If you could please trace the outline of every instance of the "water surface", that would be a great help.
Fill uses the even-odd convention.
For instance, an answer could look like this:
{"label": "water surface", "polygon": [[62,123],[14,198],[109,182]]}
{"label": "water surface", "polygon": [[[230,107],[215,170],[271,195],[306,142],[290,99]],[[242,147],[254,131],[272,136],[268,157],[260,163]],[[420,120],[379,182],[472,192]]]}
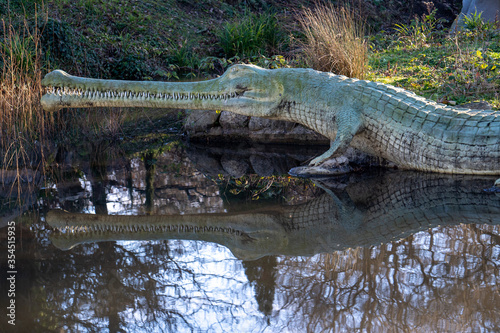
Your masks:
{"label": "water surface", "polygon": [[[326,332],[499,332],[500,195],[489,190],[495,178],[442,175],[392,171],[375,171],[318,181],[289,178],[285,172],[316,152],[256,147],[231,150],[192,146],[168,149],[160,153],[144,153],[131,158],[111,158],[97,154],[83,160],[68,154],[61,160],[59,172],[49,177],[44,195],[25,198],[30,204],[18,209],[4,209],[2,237],[7,235],[6,220],[13,219],[17,224],[16,328],[21,332]],[[6,244],[2,243],[2,263],[6,262]],[[2,269],[2,286],[6,288],[6,269]],[[5,310],[8,300],[4,292],[1,305]],[[3,321],[1,328],[12,328]]]}

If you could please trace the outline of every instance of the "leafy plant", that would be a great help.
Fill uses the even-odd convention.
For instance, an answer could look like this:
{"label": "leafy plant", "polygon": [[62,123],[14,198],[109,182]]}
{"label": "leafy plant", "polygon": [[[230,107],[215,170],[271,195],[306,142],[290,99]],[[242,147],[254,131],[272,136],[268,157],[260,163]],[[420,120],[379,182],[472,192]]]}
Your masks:
{"label": "leafy plant", "polygon": [[272,176],[262,177],[255,174],[249,174],[238,178],[230,177],[226,177],[219,174],[217,178],[211,179],[220,187],[220,191],[226,199],[231,201],[240,200],[254,200],[285,199],[286,196],[287,188],[297,186],[313,188],[314,186],[311,180],[294,178],[289,176],[274,175]]}
{"label": "leafy plant", "polygon": [[[198,67],[200,62],[199,58],[195,55],[186,39],[178,44],[170,43],[169,48],[169,54],[167,57],[167,62],[169,63],[170,73],[172,73],[172,76],[178,78],[177,72],[182,73],[183,71],[185,77],[193,76],[193,77],[197,75],[194,72],[196,67]],[[173,71],[174,67],[177,70]]]}
{"label": "leafy plant", "polygon": [[10,25],[6,27],[4,22],[4,29],[7,30],[4,38],[0,39],[0,54],[2,55],[0,59],[1,64],[10,66],[24,70],[28,72],[32,72],[35,70],[37,58],[37,46],[34,36],[24,31],[23,34],[16,30]]}
{"label": "leafy plant", "polygon": [[228,59],[224,58],[220,58],[211,56],[212,57],[207,57],[201,60],[199,69],[207,73],[212,73],[214,72],[220,75],[224,73],[226,69],[232,65],[240,62],[240,56],[235,56]]}
{"label": "leafy plant", "polygon": [[262,55],[257,56],[248,57],[240,58],[239,56],[235,56],[230,58],[207,57],[201,60],[199,68],[200,72],[208,76],[212,74],[222,75],[229,67],[235,64],[252,64],[261,67],[270,69],[285,68],[291,67],[289,63],[284,56],[280,55],[274,55],[270,57]]}
{"label": "leafy plant", "polygon": [[128,54],[116,60],[106,62],[105,66],[111,78],[117,79],[134,80],[138,80],[142,79],[144,72],[144,59],[138,55],[132,54]]}
{"label": "leafy plant", "polygon": [[498,22],[495,23],[491,22],[485,22],[482,17],[482,13],[475,12],[468,15],[464,15],[462,18],[462,24],[465,29],[464,31],[459,31],[458,34],[463,37],[477,41],[491,40],[495,33],[495,24],[498,24]]}
{"label": "leafy plant", "polygon": [[500,106],[498,99],[498,88],[500,84],[498,69],[500,65],[500,33],[494,29],[489,31],[487,39],[477,38],[476,34],[467,30],[460,31],[451,36],[442,34],[435,34],[425,48],[402,48],[396,41],[385,43],[384,39],[391,41],[391,36],[386,34],[372,39],[374,45],[370,59],[371,70],[368,79],[391,84],[411,90],[426,97],[442,102],[456,104],[474,101],[478,99],[488,101],[494,109]]}
{"label": "leafy plant", "polygon": [[488,30],[492,28],[493,28],[493,23],[489,22],[485,22],[482,17],[482,12],[479,13],[478,14],[476,10],[475,12],[468,15],[464,15],[463,19],[463,23],[465,28],[472,31],[477,30]]}
{"label": "leafy plant", "polygon": [[290,66],[285,58],[281,55],[274,55],[270,57],[266,57],[262,55],[258,56],[251,59],[251,63],[261,67],[270,69],[285,68],[289,68]]}
{"label": "leafy plant", "polygon": [[43,53],[44,53],[50,62],[57,64],[75,62],[74,57],[76,51],[77,53],[77,46],[73,39],[74,33],[69,25],[63,22],[50,18],[45,21],[40,21],[38,25]]}
{"label": "leafy plant", "polygon": [[420,17],[416,15],[409,25],[401,24],[395,24],[394,30],[398,33],[399,39],[407,41],[411,46],[417,48],[422,46],[426,44],[432,37],[432,36],[439,24],[443,23],[443,19],[436,18],[437,9],[435,9],[426,14],[425,14]]}
{"label": "leafy plant", "polygon": [[219,43],[226,57],[242,56],[254,56],[277,51],[285,39],[278,22],[276,15],[268,11],[261,14],[246,13],[244,17],[239,17],[233,21],[225,24],[218,34]]}
{"label": "leafy plant", "polygon": [[453,61],[447,69],[444,74],[446,81],[443,85],[443,89],[446,96],[463,97],[472,95],[476,95],[488,93],[494,93],[498,91],[498,78],[497,73],[500,66],[500,55],[494,57],[490,51],[484,51],[479,49],[475,51],[462,50],[450,61]]}

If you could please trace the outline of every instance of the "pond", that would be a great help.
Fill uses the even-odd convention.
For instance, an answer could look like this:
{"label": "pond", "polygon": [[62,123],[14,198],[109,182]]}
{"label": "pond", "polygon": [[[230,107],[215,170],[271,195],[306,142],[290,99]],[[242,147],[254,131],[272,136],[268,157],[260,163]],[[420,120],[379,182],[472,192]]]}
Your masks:
{"label": "pond", "polygon": [[[60,155],[58,171],[50,175],[31,175],[33,180],[45,178],[46,187],[37,194],[23,196],[25,206],[3,206],[1,225],[2,249],[2,308],[8,310],[1,323],[2,331],[37,332],[410,332],[491,332],[500,330],[500,270],[500,194],[490,190],[495,178],[432,174],[386,170],[379,170],[326,179],[307,180],[286,176],[287,170],[301,163],[318,152],[296,147],[234,147],[230,150],[214,147],[171,145],[159,153],[146,153],[127,158],[94,152],[82,159],[70,152]],[[17,244],[14,263],[8,261],[9,230],[14,233]],[[12,298],[15,302],[15,327],[8,323]]]}

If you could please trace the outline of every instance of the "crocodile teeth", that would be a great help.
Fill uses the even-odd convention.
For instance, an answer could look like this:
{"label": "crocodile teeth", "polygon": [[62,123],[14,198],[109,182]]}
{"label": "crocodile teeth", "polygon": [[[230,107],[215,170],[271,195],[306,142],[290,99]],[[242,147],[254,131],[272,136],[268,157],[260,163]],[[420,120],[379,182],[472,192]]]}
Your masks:
{"label": "crocodile teeth", "polygon": [[225,102],[232,98],[239,97],[238,93],[234,92],[216,93],[190,93],[186,92],[158,93],[124,91],[107,91],[89,90],[80,88],[58,87],[51,86],[46,88],[46,93],[58,96],[78,96],[84,98],[105,98],[110,99],[115,98],[119,98],[123,99],[127,98],[134,99],[151,99],[174,100],[220,100]]}

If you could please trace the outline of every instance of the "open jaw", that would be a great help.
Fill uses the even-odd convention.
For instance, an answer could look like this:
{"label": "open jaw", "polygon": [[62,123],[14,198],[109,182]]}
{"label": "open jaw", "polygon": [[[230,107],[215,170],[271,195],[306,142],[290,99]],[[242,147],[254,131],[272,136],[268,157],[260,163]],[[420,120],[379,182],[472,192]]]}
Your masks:
{"label": "open jaw", "polygon": [[74,108],[97,107],[144,107],[167,108],[197,108],[201,109],[220,108],[241,98],[248,100],[253,98],[252,94],[247,93],[250,89],[240,86],[230,87],[220,82],[221,78],[206,81],[173,83],[173,82],[135,81],[106,80],[85,78],[72,76],[62,71],[58,70],[46,75],[42,83],[45,88],[45,93],[40,101],[44,109],[48,111],[56,111],[65,107]]}

